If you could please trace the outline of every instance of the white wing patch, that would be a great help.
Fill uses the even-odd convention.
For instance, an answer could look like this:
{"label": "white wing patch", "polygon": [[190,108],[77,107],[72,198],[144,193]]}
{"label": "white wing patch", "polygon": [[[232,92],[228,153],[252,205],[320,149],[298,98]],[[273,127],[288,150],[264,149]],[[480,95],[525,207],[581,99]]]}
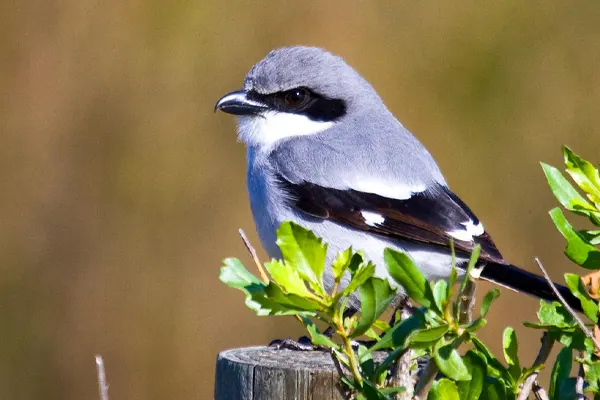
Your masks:
{"label": "white wing patch", "polygon": [[473,241],[473,237],[481,235],[486,231],[480,221],[476,226],[472,221],[467,221],[469,222],[460,223],[465,226],[465,230],[454,230],[446,233],[458,240],[465,241]]}
{"label": "white wing patch", "polygon": [[405,200],[410,198],[415,193],[419,193],[426,190],[426,186],[422,184],[407,184],[391,183],[383,181],[371,180],[367,180],[358,178],[358,179],[351,181],[347,181],[345,182],[348,187],[357,191],[365,193],[370,193],[389,198],[400,200]]}
{"label": "white wing patch", "polygon": [[461,223],[465,226],[467,232],[473,236],[477,236],[482,235],[485,231],[485,230],[481,222],[480,222],[476,225],[471,221],[469,221],[465,223]]}
{"label": "white wing patch", "polygon": [[384,223],[385,219],[383,216],[377,213],[372,212],[368,211],[361,211],[361,215],[362,215],[364,219],[366,224],[370,226],[375,226]]}
{"label": "white wing patch", "polygon": [[282,139],[295,136],[299,136],[315,134],[333,126],[334,122],[315,121],[303,115],[289,113],[270,111],[266,111],[258,116],[242,116],[238,118],[238,134],[239,140],[250,146],[257,146],[262,149],[268,149]]}

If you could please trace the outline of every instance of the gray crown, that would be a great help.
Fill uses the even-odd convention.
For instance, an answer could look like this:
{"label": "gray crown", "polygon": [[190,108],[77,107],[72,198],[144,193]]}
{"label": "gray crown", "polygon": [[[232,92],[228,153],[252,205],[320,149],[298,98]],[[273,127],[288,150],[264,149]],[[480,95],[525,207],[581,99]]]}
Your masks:
{"label": "gray crown", "polygon": [[252,67],[245,79],[244,88],[247,91],[253,90],[262,94],[269,94],[288,90],[300,87],[305,87],[324,97],[344,100],[349,108],[354,108],[359,102],[361,107],[369,103],[381,104],[381,100],[372,86],[341,58],[319,48],[300,46],[276,49],[270,52],[267,56]]}

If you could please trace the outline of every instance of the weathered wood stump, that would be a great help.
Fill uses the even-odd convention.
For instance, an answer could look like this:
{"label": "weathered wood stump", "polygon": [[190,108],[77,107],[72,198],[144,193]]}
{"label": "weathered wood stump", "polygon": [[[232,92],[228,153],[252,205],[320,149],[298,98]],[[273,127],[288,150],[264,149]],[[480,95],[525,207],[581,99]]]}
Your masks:
{"label": "weathered wood stump", "polygon": [[215,400],[250,400],[285,399],[308,400],[324,400],[343,399],[338,387],[339,376],[329,353],[316,351],[312,352],[284,350],[277,350],[265,347],[251,347],[227,350],[220,353],[217,359],[215,393]]}

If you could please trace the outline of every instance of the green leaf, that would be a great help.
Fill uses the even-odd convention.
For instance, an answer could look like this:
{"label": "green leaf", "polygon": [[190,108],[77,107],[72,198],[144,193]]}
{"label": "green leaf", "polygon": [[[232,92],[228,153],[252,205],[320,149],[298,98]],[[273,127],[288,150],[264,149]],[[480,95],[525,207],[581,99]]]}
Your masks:
{"label": "green leaf", "polygon": [[505,359],[509,366],[508,370],[515,381],[519,378],[521,371],[520,365],[518,357],[518,344],[516,334],[513,328],[507,327],[503,333],[503,345],[504,355]]}
{"label": "green leaf", "polygon": [[442,325],[423,329],[419,329],[412,332],[409,337],[409,343],[413,344],[416,343],[425,343],[436,342],[446,334],[449,330],[449,326],[446,324]]}
{"label": "green leaf", "polygon": [[381,340],[369,348],[369,353],[394,346],[394,347],[403,349],[406,347],[408,338],[412,332],[423,327],[424,323],[423,317],[421,313],[416,313],[396,324],[387,332],[383,336]]}
{"label": "green leaf", "polygon": [[470,380],[471,376],[462,358],[456,349],[450,343],[441,347],[434,349],[434,359],[440,371],[447,377],[457,381]]}
{"label": "green leaf", "polygon": [[252,274],[245,268],[240,260],[236,258],[227,258],[223,260],[224,266],[220,269],[219,279],[228,286],[233,288],[240,289],[252,284],[257,284],[267,286],[262,281]]}
{"label": "green leaf", "polygon": [[384,258],[387,269],[394,281],[403,287],[410,298],[417,303],[425,307],[429,308],[433,300],[433,296],[428,283],[425,277],[417,267],[409,256],[391,249],[387,248],[384,251]]}
{"label": "green leaf", "polygon": [[569,224],[563,213],[558,207],[550,211],[550,215],[554,223],[557,228],[567,241],[567,246],[565,250],[565,253],[570,260],[587,269],[600,269],[600,252],[597,248],[585,241],[583,237]]}
{"label": "green leaf", "polygon": [[569,313],[559,302],[555,301],[549,303],[543,300],[540,300],[540,308],[537,313],[538,318],[542,325],[555,326],[559,328],[563,328],[572,327],[574,323],[572,316]]}
{"label": "green leaf", "polygon": [[301,297],[297,295],[284,293],[278,285],[271,283],[264,288],[264,300],[254,295],[253,300],[259,302],[263,308],[271,308],[270,314],[275,315],[292,315],[303,311],[308,312],[325,311],[324,307],[318,302],[314,300]]}
{"label": "green leaf", "polygon": [[387,279],[371,277],[360,287],[361,310],[358,324],[351,336],[352,338],[357,337],[365,333],[388,307],[396,296],[396,290],[391,288]]}
{"label": "green leaf", "polygon": [[375,274],[375,265],[370,262],[366,264],[361,264],[358,268],[354,274],[353,272],[351,279],[349,283],[341,292],[342,295],[349,295],[353,293],[362,285]]}
{"label": "green leaf", "polygon": [[452,298],[454,293],[453,288],[453,287],[456,282],[458,278],[458,271],[455,265],[456,262],[455,257],[453,245],[453,241],[451,239],[450,243],[452,247],[452,264],[451,273],[448,282],[448,284],[446,302],[447,304],[452,302]]}
{"label": "green leaf", "polygon": [[371,326],[364,334],[365,336],[372,340],[376,342],[380,340],[380,337],[375,330]]}
{"label": "green leaf", "polygon": [[309,299],[290,293],[286,293],[275,283],[271,282],[267,285],[246,270],[238,259],[229,258],[223,261],[225,265],[221,268],[219,279],[229,286],[243,291],[246,295],[246,305],[259,315],[291,315],[305,313],[312,313],[323,309],[320,303],[313,298]]}
{"label": "green leaf", "polygon": [[443,313],[445,304],[448,300],[448,283],[444,280],[440,280],[435,283],[433,290],[433,295],[436,307],[440,315]]}
{"label": "green leaf", "polygon": [[597,362],[584,363],[582,364],[584,368],[585,376],[586,381],[589,385],[588,389],[593,393],[597,393],[600,389],[600,362],[596,361]]}
{"label": "green leaf", "polygon": [[583,310],[586,316],[595,323],[599,322],[598,321],[598,303],[589,296],[587,291],[581,279],[578,275],[574,274],[566,273],[565,278],[567,285],[574,296],[580,300]]}
{"label": "green leaf", "polygon": [[600,245],[600,230],[595,230],[589,231],[581,230],[577,232],[579,233],[579,235],[587,242],[593,245]]}
{"label": "green leaf", "polygon": [[375,365],[371,354],[367,352],[367,347],[362,344],[358,346],[357,353],[358,357],[360,361],[360,366],[363,378],[372,379],[374,371]]}
{"label": "green leaf", "polygon": [[310,320],[306,319],[305,323],[310,336],[312,344],[318,346],[323,346],[329,348],[333,348],[337,349],[339,346],[328,337],[320,332],[314,324]]}
{"label": "green leaf", "polygon": [[374,372],[374,376],[382,377],[382,376],[386,375],[389,368],[393,363],[395,363],[405,350],[405,348],[397,347],[393,349],[395,350],[390,351],[384,361],[379,364]]}
{"label": "green leaf", "polygon": [[[364,396],[363,400],[387,400],[385,395],[382,394],[375,385],[374,383],[367,381],[369,380],[364,380],[362,383],[361,391]],[[360,394],[357,398],[357,400],[361,400]]]}
{"label": "green leaf", "polygon": [[563,146],[563,152],[567,171],[578,185],[588,196],[588,198],[597,205],[600,205],[600,175],[597,169],[589,162],[576,155],[571,149],[566,146]]}
{"label": "green leaf", "polygon": [[432,386],[428,395],[427,400],[461,400],[458,389],[455,383],[450,380],[446,378],[443,378],[434,382]]}
{"label": "green leaf", "polygon": [[485,379],[487,375],[487,363],[485,357],[481,353],[471,350],[466,353],[464,360],[468,370],[472,377],[470,381],[463,381],[457,382],[460,400],[475,400],[479,399],[483,389]]}
{"label": "green leaf", "polygon": [[487,347],[487,346],[476,337],[472,337],[471,340],[476,349],[486,358],[488,366],[488,375],[491,375],[503,378],[512,385],[514,385],[514,380],[506,368],[493,354]]}
{"label": "green leaf", "polygon": [[322,295],[325,293],[322,280],[327,251],[327,245],[322,243],[322,240],[316,236],[310,231],[292,222],[286,221],[277,229],[277,243],[287,264],[293,267],[303,279],[308,281],[315,292]]}
{"label": "green leaf", "polygon": [[272,261],[265,263],[265,267],[275,282],[282,288],[284,292],[289,293],[296,294],[302,297],[311,298],[317,298],[307,287],[304,280],[300,276],[296,270],[287,265],[283,261],[277,260],[272,260]]}
{"label": "green leaf", "polygon": [[465,330],[469,331],[470,332],[475,332],[480,329],[484,327],[487,323],[487,322],[484,318],[480,317],[475,320],[469,324],[465,326],[463,326]]}
{"label": "green leaf", "polygon": [[595,208],[582,196],[579,193],[563,175],[559,170],[545,163],[541,163],[542,167],[547,179],[550,188],[554,195],[561,205],[570,211],[583,212],[587,215],[584,211],[589,211],[596,212]]}
{"label": "green leaf", "polygon": [[571,348],[563,348],[558,354],[554,365],[551,374],[549,390],[548,394],[551,400],[559,400],[559,384],[564,380],[568,378],[572,367],[573,357]]}
{"label": "green leaf", "polygon": [[518,387],[523,384],[526,379],[532,374],[536,372],[538,372],[545,368],[545,364],[536,364],[532,366],[527,368],[523,368],[523,369],[516,384],[517,386]]}
{"label": "green leaf", "polygon": [[344,273],[348,268],[352,259],[353,254],[352,247],[351,247],[346,250],[338,252],[336,258],[333,262],[331,267],[333,272],[334,280],[339,282]]}
{"label": "green leaf", "polygon": [[378,320],[372,325],[376,328],[383,332],[387,332],[391,327],[390,326],[387,322],[379,320]]}
{"label": "green leaf", "polygon": [[264,297],[264,289],[266,285],[254,275],[247,271],[239,259],[235,258],[228,258],[223,261],[224,266],[220,268],[219,280],[228,286],[232,288],[238,289],[244,292],[246,296],[245,303],[247,307],[254,311],[259,315],[266,315],[269,313],[269,309],[263,310],[261,304],[255,300],[255,298]]}
{"label": "green leaf", "polygon": [[385,387],[383,388],[379,388],[379,390],[382,394],[387,395],[400,394],[406,392],[406,388],[404,387]]}
{"label": "green leaf", "polygon": [[495,299],[499,297],[500,293],[499,289],[496,288],[492,290],[487,292],[482,302],[481,307],[480,314],[481,312],[481,317],[485,317],[489,311],[490,308]]}
{"label": "green leaf", "polygon": [[500,380],[488,377],[485,382],[480,398],[480,400],[508,400],[510,397],[507,396],[506,390],[505,386]]}
{"label": "green leaf", "polygon": [[568,377],[568,378],[558,383],[558,393],[556,398],[561,400],[566,399],[577,399],[576,388],[576,377]]}
{"label": "green leaf", "polygon": [[553,339],[557,341],[566,347],[572,348],[573,350],[586,351],[592,353],[594,352],[594,347],[592,343],[585,335],[581,329],[576,325],[564,328],[559,328],[554,326],[538,324],[524,323],[525,326],[536,329],[542,329],[548,331]]}
{"label": "green leaf", "polygon": [[364,266],[364,262],[367,258],[363,251],[358,250],[352,256],[348,266],[348,270],[352,273],[350,274],[353,275],[359,270],[359,268]]}
{"label": "green leaf", "polygon": [[458,278],[458,270],[456,267],[456,257],[453,239],[450,239],[450,243],[449,241],[451,252],[451,265],[452,267],[450,276],[449,281],[449,287],[451,288],[456,282]]}

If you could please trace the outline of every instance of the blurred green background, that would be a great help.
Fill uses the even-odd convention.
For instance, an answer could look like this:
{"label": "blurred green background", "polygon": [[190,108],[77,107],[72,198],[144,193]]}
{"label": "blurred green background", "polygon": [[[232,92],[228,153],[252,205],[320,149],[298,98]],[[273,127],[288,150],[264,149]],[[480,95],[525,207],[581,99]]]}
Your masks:
{"label": "blurred green background", "polygon": [[[303,332],[292,318],[258,318],[245,308],[241,294],[222,285],[217,278],[221,259],[229,255],[249,259],[236,231],[242,226],[258,247],[245,190],[245,151],[236,141],[234,118],[213,112],[213,105],[222,94],[241,87],[246,71],[272,48],[294,44],[317,45],[341,55],[373,84],[392,111],[430,149],[454,189],[481,217],[507,259],[533,271],[533,256],[540,256],[558,281],[564,271],[577,271],[562,254],[563,242],[546,213],[555,204],[537,161],[561,164],[560,145],[565,143],[586,158],[599,161],[600,127],[600,3],[593,1],[451,1],[296,2],[283,5],[273,2],[65,0],[60,2],[26,0],[0,2],[0,399],[97,399],[94,353],[104,355],[112,399],[211,399],[216,352],[226,348],[265,343],[274,337],[297,336]],[[516,326],[525,360],[532,360],[537,348],[538,335],[520,326],[523,319],[533,319],[537,301],[504,290],[482,335],[498,349],[503,325]]]}

